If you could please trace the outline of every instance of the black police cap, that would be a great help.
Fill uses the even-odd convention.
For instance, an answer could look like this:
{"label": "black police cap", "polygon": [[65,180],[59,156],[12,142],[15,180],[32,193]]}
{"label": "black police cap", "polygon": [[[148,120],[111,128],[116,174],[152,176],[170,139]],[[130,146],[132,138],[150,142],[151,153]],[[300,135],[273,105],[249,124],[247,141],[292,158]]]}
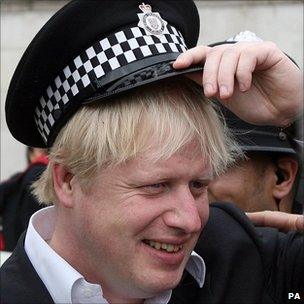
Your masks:
{"label": "black police cap", "polygon": [[142,1],[128,0],[117,1],[95,0],[73,0],[57,12],[43,27],[38,33],[27,48],[16,69],[11,81],[6,101],[6,117],[8,126],[12,134],[16,139],[29,146],[44,147],[51,146],[61,128],[82,104],[104,99],[119,93],[153,81],[200,69],[196,68],[176,71],[172,68],[171,63],[183,51],[196,45],[199,33],[199,15],[193,0],[170,1],[166,0],[147,0],[145,5]]}

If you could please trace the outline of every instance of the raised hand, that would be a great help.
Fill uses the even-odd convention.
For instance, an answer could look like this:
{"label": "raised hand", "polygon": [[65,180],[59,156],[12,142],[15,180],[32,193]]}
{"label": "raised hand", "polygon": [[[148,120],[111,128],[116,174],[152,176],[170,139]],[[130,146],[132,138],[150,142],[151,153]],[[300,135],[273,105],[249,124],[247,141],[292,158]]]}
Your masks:
{"label": "raised hand", "polygon": [[239,42],[234,44],[225,44],[213,47],[203,46],[195,47],[180,55],[172,66],[177,69],[186,68],[192,65],[200,64],[204,65],[204,69],[203,73],[190,74],[189,77],[204,87],[204,94],[208,97],[216,97],[227,107],[242,119],[254,124],[261,125],[268,125],[285,126],[296,119],[303,109],[303,74],[295,64],[272,42]]}

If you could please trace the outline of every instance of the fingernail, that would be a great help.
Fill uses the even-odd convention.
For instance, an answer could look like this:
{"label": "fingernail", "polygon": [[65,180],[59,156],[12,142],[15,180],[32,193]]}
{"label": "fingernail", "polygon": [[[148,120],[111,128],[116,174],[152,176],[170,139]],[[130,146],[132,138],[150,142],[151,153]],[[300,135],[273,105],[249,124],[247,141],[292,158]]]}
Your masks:
{"label": "fingernail", "polygon": [[226,96],[227,96],[229,92],[228,93],[228,89],[226,85],[221,85],[220,88],[220,93],[221,97]]}
{"label": "fingernail", "polygon": [[213,94],[214,90],[212,85],[209,83],[208,83],[204,85],[204,91],[205,95],[209,95]]}
{"label": "fingernail", "polygon": [[246,88],[245,84],[241,83],[239,85],[240,91],[244,92],[245,90],[246,92]]}
{"label": "fingernail", "polygon": [[181,54],[175,61],[175,63],[177,63],[178,64],[183,62],[183,59]]}
{"label": "fingernail", "polygon": [[296,229],[299,231],[303,231],[304,233],[304,218],[302,217],[301,217],[297,219],[296,222]]}

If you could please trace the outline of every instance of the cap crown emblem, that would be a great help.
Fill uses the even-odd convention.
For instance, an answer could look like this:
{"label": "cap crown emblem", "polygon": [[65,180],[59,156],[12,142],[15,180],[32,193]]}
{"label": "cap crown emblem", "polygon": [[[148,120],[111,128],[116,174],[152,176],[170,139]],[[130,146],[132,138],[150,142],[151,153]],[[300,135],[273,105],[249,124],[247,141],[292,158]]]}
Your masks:
{"label": "cap crown emblem", "polygon": [[157,12],[152,12],[152,7],[148,4],[142,3],[139,7],[143,13],[141,13],[137,14],[139,18],[139,21],[138,26],[144,29],[147,35],[153,35],[157,36],[162,35],[166,33],[168,33],[167,26],[167,21],[161,18],[160,14]]}
{"label": "cap crown emblem", "polygon": [[245,31],[241,32],[234,36],[226,40],[226,41],[231,42],[229,41],[243,42],[247,41],[248,42],[259,42],[264,41],[254,33],[248,30]]}

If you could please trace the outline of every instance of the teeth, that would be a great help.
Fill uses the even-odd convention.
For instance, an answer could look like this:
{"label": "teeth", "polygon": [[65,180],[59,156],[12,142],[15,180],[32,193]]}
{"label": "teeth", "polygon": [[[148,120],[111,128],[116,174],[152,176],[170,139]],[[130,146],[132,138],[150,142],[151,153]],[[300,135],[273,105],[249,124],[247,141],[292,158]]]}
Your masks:
{"label": "teeth", "polygon": [[182,245],[177,245],[162,243],[157,242],[153,241],[148,241],[147,244],[154,248],[158,250],[164,250],[168,252],[178,252],[181,248],[182,250]]}
{"label": "teeth", "polygon": [[168,245],[167,248],[168,253],[169,252],[173,252],[174,248],[174,245]]}
{"label": "teeth", "polygon": [[162,243],[161,246],[162,249],[167,250],[168,245],[164,243]]}
{"label": "teeth", "polygon": [[174,246],[174,252],[180,251],[178,250],[181,249],[182,246]]}
{"label": "teeth", "polygon": [[161,247],[161,243],[157,242],[155,242],[154,248],[155,248],[159,250]]}

